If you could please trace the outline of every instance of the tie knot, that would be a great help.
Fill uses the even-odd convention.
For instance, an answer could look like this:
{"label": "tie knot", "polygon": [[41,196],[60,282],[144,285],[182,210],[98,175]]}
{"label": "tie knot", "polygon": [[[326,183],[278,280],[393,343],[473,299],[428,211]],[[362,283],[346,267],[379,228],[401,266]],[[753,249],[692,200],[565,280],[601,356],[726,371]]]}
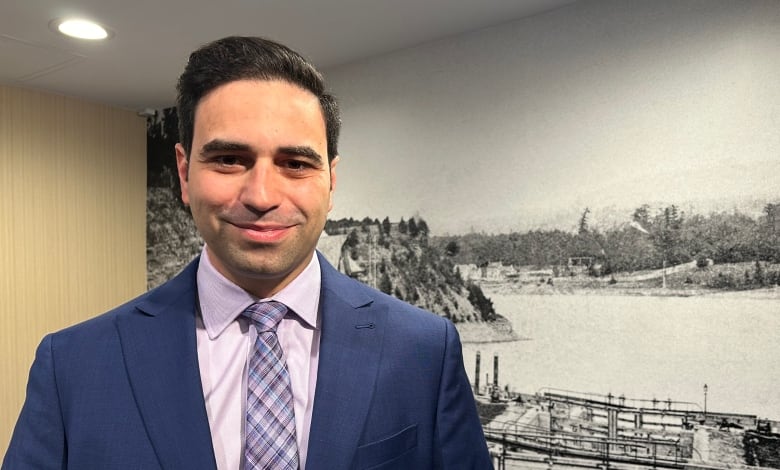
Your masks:
{"label": "tie knot", "polygon": [[285,315],[288,309],[284,304],[274,301],[267,301],[265,302],[257,302],[246,308],[242,314],[246,316],[252,320],[258,332],[266,332],[271,331],[275,332],[279,323]]}

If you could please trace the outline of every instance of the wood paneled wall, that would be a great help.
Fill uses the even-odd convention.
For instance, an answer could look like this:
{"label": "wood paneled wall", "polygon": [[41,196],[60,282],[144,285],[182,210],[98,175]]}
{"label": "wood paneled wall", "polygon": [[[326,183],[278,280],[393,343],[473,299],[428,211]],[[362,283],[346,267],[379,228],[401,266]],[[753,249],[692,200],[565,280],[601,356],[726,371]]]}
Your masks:
{"label": "wood paneled wall", "polygon": [[146,122],[135,113],[55,95],[0,85],[0,339],[0,456],[4,455],[24,398],[26,381],[36,347],[43,335],[94,316],[144,291],[146,282],[145,266]]}

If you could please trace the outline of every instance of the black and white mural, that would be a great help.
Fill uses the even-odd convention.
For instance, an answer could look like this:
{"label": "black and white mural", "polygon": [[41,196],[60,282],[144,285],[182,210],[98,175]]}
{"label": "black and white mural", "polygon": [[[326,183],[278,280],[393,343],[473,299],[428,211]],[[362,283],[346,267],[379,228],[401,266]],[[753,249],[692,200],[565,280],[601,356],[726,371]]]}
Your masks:
{"label": "black and white mural", "polygon": [[[453,319],[464,339],[464,358],[498,465],[507,468],[573,468],[577,465],[656,465],[680,468],[685,464],[780,467],[780,363],[777,359],[780,321],[780,79],[780,3],[772,1],[580,1],[555,11],[324,72],[342,104],[344,124],[335,205],[319,249],[341,270],[384,291]],[[175,111],[166,109],[149,122],[148,259],[150,287],[166,280],[199,252],[200,242],[180,201],[174,167]]]}

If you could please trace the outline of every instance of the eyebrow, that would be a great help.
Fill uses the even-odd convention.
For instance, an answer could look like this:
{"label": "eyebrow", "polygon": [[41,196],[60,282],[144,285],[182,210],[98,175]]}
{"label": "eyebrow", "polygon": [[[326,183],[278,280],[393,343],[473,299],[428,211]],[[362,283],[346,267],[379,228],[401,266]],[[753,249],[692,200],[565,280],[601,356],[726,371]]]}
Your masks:
{"label": "eyebrow", "polygon": [[208,142],[201,147],[201,154],[221,152],[244,152],[251,151],[251,147],[247,144],[219,139],[215,139]]}
{"label": "eyebrow", "polygon": [[308,146],[285,146],[278,149],[278,153],[293,156],[302,156],[320,163],[325,162],[322,156],[312,148]]}

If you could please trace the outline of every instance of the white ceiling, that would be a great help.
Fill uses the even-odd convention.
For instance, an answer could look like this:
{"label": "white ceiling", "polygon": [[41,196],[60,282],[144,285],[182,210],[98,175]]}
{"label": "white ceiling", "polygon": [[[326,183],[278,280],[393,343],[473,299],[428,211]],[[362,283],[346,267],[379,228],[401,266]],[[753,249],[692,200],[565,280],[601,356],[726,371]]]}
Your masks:
{"label": "white ceiling", "polygon": [[[192,50],[202,44],[227,35],[261,35],[280,41],[301,52],[322,69],[398,50],[445,37],[514,20],[560,7],[575,0],[180,0],[0,0],[0,83],[45,90],[129,109],[160,108],[172,105],[175,95],[175,82]],[[49,29],[49,21],[68,16],[84,16],[104,24],[115,33],[110,41],[96,43],[65,38]]]}

